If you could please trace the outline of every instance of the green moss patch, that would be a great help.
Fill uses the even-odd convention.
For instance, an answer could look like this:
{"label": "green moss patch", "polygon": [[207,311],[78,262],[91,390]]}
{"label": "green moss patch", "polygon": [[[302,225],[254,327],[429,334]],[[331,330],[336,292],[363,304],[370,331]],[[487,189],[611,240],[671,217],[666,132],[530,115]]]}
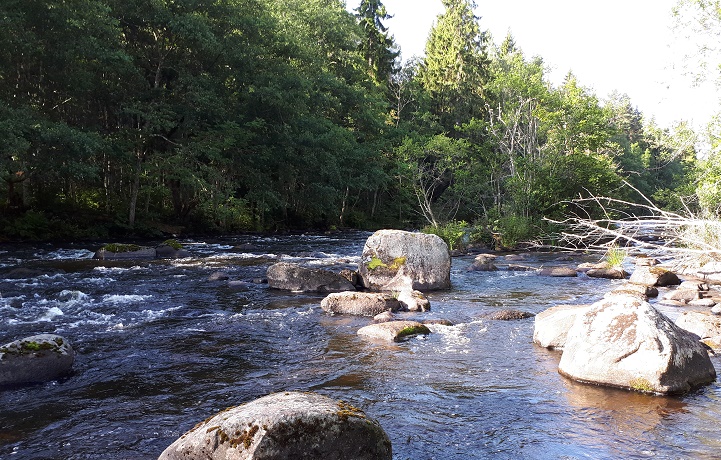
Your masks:
{"label": "green moss patch", "polygon": [[142,249],[142,247],[138,245],[132,244],[109,243],[103,246],[102,249],[108,252],[117,253],[121,253],[138,251]]}
{"label": "green moss patch", "polygon": [[176,250],[179,250],[183,248],[183,246],[181,243],[174,239],[167,239],[169,240],[165,240],[162,244],[170,247]]}
{"label": "green moss patch", "polygon": [[420,324],[418,325],[408,326],[399,331],[397,335],[398,339],[409,336],[413,335],[422,334],[429,334],[431,332],[427,326]]}
{"label": "green moss patch", "polygon": [[651,393],[655,392],[651,384],[646,378],[638,378],[632,379],[629,383],[630,388],[636,391],[647,393]]}

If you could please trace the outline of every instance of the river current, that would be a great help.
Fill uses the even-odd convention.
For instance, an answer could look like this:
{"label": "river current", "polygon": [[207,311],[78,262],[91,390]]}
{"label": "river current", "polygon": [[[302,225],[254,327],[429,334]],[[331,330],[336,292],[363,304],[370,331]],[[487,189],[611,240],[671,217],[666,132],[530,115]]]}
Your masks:
{"label": "river current", "polygon": [[[291,390],[312,391],[349,402],[379,421],[392,440],[394,460],[460,459],[571,459],[720,458],[721,386],[718,382],[680,397],[651,396],[575,383],[557,374],[560,352],[547,350],[532,344],[533,319],[503,322],[484,319],[484,314],[508,307],[537,313],[554,305],[592,303],[619,282],[587,278],[549,278],[526,272],[468,272],[471,256],[453,258],[451,290],[430,293],[431,312],[405,316],[449,319],[455,326],[433,326],[431,335],[393,344],[373,343],[355,334],[370,318],[325,315],[319,306],[323,296],[268,290],[267,285],[254,283],[273,262],[286,261],[336,270],[357,267],[367,232],[322,235],[250,236],[212,240],[183,240],[192,257],[178,260],[111,262],[90,259],[98,244],[0,246],[0,344],[39,333],[57,333],[69,339],[78,354],[71,374],[61,380],[35,385],[0,389],[0,459],[152,459],[187,430],[218,411],[275,392]],[[557,255],[533,255],[520,263],[533,266],[574,265],[584,260],[559,261]],[[15,266],[32,269],[25,278],[4,278]],[[220,270],[239,283],[209,279]],[[717,372],[721,375],[721,358],[713,357]]]}

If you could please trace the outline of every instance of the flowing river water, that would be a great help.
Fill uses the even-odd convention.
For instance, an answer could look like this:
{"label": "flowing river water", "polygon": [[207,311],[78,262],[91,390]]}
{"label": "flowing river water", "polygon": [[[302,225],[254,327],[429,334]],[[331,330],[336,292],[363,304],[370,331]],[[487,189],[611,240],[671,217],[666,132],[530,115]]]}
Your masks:
{"label": "flowing river water", "polygon": [[[367,318],[326,315],[319,307],[322,296],[274,291],[251,281],[264,276],[268,265],[280,260],[333,269],[356,266],[368,232],[324,235],[250,236],[201,241],[183,241],[193,257],[179,260],[112,262],[91,260],[95,245],[0,246],[0,344],[39,333],[57,333],[69,339],[78,353],[72,373],[59,381],[0,390],[0,459],[152,459],[180,435],[219,410],[275,392],[290,390],[313,391],[351,403],[379,421],[392,440],[394,459],[562,459],[720,458],[721,386],[718,382],[680,397],[658,397],[574,383],[556,373],[561,354],[532,344],[533,318],[508,322],[483,319],[484,314],[508,307],[536,313],[555,305],[589,303],[598,300],[618,282],[587,278],[549,278],[526,272],[467,272],[472,256],[453,258],[451,290],[430,293],[432,312],[406,316],[450,319],[456,326],[432,326],[432,334],[393,344],[374,343],[356,335],[357,330],[371,321]],[[521,263],[534,266],[575,265],[583,260],[559,262],[556,255],[531,255]],[[2,279],[13,267],[34,269],[23,278]],[[245,283],[209,280],[217,270]],[[721,358],[713,357],[714,365],[721,376]]]}

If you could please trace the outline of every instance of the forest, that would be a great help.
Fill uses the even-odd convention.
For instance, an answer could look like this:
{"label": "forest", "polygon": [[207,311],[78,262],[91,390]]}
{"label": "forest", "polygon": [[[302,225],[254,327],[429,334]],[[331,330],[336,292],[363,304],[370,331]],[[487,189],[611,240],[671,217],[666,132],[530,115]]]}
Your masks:
{"label": "forest", "polygon": [[441,0],[445,8],[428,35],[424,57],[400,63],[399,50],[385,24],[390,15],[380,0],[360,0],[352,13],[341,0],[3,0],[0,9],[0,241],[88,238],[153,237],[170,234],[306,230],[447,227],[474,229],[479,240],[496,238],[507,248],[544,230],[544,218],[561,219],[577,197],[600,196],[635,201],[639,192],[663,208],[719,216],[721,167],[714,157],[698,158],[694,131],[682,121],[670,130],[658,127],[620,93],[602,101],[570,72],[561,86],[550,85],[542,56],[526,56],[510,34],[497,43],[484,31],[472,0]]}

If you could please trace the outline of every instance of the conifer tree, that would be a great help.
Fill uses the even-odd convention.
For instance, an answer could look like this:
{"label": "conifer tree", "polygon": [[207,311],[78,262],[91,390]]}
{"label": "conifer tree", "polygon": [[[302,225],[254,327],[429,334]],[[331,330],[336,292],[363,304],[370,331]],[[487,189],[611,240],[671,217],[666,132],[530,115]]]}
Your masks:
{"label": "conifer tree", "polygon": [[369,73],[376,82],[388,85],[392,74],[397,73],[396,60],[399,54],[392,36],[388,36],[388,28],[381,22],[391,18],[381,0],[361,0],[356,16],[363,31],[363,38],[360,44],[359,49],[367,63]]}
{"label": "conifer tree", "polygon": [[420,73],[421,81],[426,90],[430,92],[433,99],[434,110],[444,128],[451,131],[474,117],[479,117],[484,93],[484,86],[487,81],[489,60],[487,55],[485,33],[480,30],[478,20],[473,11],[475,4],[472,0],[442,0],[446,11],[439,16],[429,35],[426,45],[426,57]]}

